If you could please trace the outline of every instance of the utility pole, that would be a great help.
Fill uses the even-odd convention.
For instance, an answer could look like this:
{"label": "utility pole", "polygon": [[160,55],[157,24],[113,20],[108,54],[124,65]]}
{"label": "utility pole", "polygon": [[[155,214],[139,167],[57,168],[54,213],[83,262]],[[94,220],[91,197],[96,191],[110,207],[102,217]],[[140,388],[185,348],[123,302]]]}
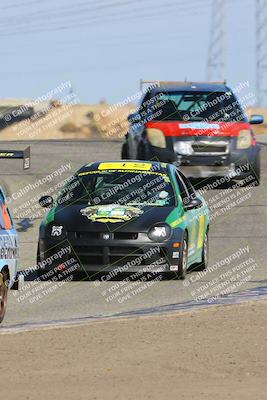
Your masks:
{"label": "utility pole", "polygon": [[225,77],[224,75],[225,73],[225,63],[224,59],[225,55],[224,48],[224,34],[225,16],[224,12],[225,4],[225,0],[212,0],[212,15],[210,37],[210,41],[208,55],[207,73],[207,77],[208,81],[217,80],[224,81]]}
{"label": "utility pole", "polygon": [[256,0],[256,93],[258,105],[261,106],[266,105],[267,85],[267,0]]}

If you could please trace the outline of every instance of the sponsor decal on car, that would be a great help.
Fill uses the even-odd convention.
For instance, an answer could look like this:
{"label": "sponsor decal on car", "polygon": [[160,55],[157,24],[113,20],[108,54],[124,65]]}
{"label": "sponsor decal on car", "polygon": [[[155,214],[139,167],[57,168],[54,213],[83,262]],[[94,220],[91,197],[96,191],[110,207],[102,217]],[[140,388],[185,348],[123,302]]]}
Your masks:
{"label": "sponsor decal on car", "polygon": [[179,127],[183,129],[209,129],[207,130],[214,129],[216,130],[220,129],[220,125],[219,124],[215,124],[202,122],[195,122],[191,123],[179,124]]}
{"label": "sponsor decal on car", "polygon": [[0,259],[14,259],[18,258],[18,246],[17,239],[16,235],[15,235],[4,234],[0,235]]}
{"label": "sponsor decal on car", "polygon": [[85,216],[90,220],[94,222],[100,222],[105,223],[109,222],[114,223],[121,222],[125,222],[137,217],[143,213],[143,210],[136,207],[128,206],[106,205],[100,206],[89,206],[80,210],[81,214]]}
{"label": "sponsor decal on car", "polygon": [[61,236],[63,232],[63,226],[52,226],[51,236]]}

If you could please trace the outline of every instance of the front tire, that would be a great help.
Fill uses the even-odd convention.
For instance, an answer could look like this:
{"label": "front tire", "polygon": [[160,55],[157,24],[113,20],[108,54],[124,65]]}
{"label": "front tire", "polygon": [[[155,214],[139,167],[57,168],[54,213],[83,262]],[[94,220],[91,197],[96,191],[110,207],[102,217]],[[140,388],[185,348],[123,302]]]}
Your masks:
{"label": "front tire", "polygon": [[259,186],[260,184],[261,175],[260,158],[260,154],[258,153],[253,164],[251,166],[250,172],[254,179],[253,184],[255,186]]}
{"label": "front tire", "polygon": [[147,142],[141,141],[140,141],[137,148],[137,159],[140,160],[148,161],[152,159],[153,157],[152,153]]}
{"label": "front tire", "polygon": [[122,146],[121,153],[121,158],[122,160],[126,160],[130,158],[129,155],[129,146],[127,142],[128,141],[125,141]]}
{"label": "front tire", "polygon": [[2,271],[1,273],[0,271],[0,324],[3,320],[6,312],[7,303],[8,287],[8,278],[6,273]]}
{"label": "front tire", "polygon": [[179,260],[178,269],[178,278],[182,280],[184,280],[186,277],[187,272],[188,268],[188,246],[187,235],[185,235],[183,241],[181,253],[181,256]]}
{"label": "front tire", "polygon": [[197,265],[197,269],[198,271],[202,271],[206,269],[208,267],[209,253],[209,241],[208,232],[206,232],[203,244],[202,251],[202,258],[201,262]]}

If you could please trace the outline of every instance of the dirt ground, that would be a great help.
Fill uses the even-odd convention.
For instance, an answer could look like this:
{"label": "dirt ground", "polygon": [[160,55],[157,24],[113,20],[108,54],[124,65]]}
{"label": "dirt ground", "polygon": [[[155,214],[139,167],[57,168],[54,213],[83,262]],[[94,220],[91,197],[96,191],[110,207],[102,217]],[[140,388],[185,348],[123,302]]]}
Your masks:
{"label": "dirt ground", "polygon": [[10,400],[15,399],[83,399],[116,400],[158,399],[223,400],[227,399],[242,400],[254,398],[258,400],[266,399],[267,353],[267,325],[266,300],[239,305],[214,308],[164,316],[146,317],[91,323],[85,326],[68,327],[11,334],[0,335],[1,344],[0,349],[1,354],[0,373],[2,383],[1,398]]}

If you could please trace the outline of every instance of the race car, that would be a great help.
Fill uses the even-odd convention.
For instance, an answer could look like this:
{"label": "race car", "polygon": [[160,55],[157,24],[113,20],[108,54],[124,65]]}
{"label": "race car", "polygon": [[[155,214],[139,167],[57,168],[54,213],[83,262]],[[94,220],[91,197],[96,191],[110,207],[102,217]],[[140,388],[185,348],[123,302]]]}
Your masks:
{"label": "race car", "polygon": [[235,180],[245,179],[250,175],[256,187],[260,182],[260,147],[257,142],[251,125],[263,123],[263,116],[253,114],[249,122],[234,92],[224,83],[169,82],[157,82],[157,85],[143,81],[149,85],[137,112],[129,116],[130,127],[122,147],[122,159],[156,160],[175,164],[190,178],[228,177]]}
{"label": "race car", "polygon": [[18,257],[18,236],[9,210],[7,206],[5,196],[1,187],[0,189],[0,324],[3,320],[6,312],[8,291],[9,288],[13,289],[17,289],[18,285],[17,279]]}
{"label": "race car", "polygon": [[41,206],[51,208],[40,225],[37,255],[37,262],[39,266],[39,276],[51,277],[57,270],[63,272],[76,264],[76,272],[83,271],[91,275],[97,273],[99,277],[106,279],[115,278],[119,274],[147,273],[171,274],[184,280],[189,267],[194,265],[198,268],[206,268],[208,261],[209,210],[204,198],[197,194],[189,181],[174,165],[157,162],[126,161],[89,162],[70,178],[55,202],[51,196],[43,196],[39,202]]}

